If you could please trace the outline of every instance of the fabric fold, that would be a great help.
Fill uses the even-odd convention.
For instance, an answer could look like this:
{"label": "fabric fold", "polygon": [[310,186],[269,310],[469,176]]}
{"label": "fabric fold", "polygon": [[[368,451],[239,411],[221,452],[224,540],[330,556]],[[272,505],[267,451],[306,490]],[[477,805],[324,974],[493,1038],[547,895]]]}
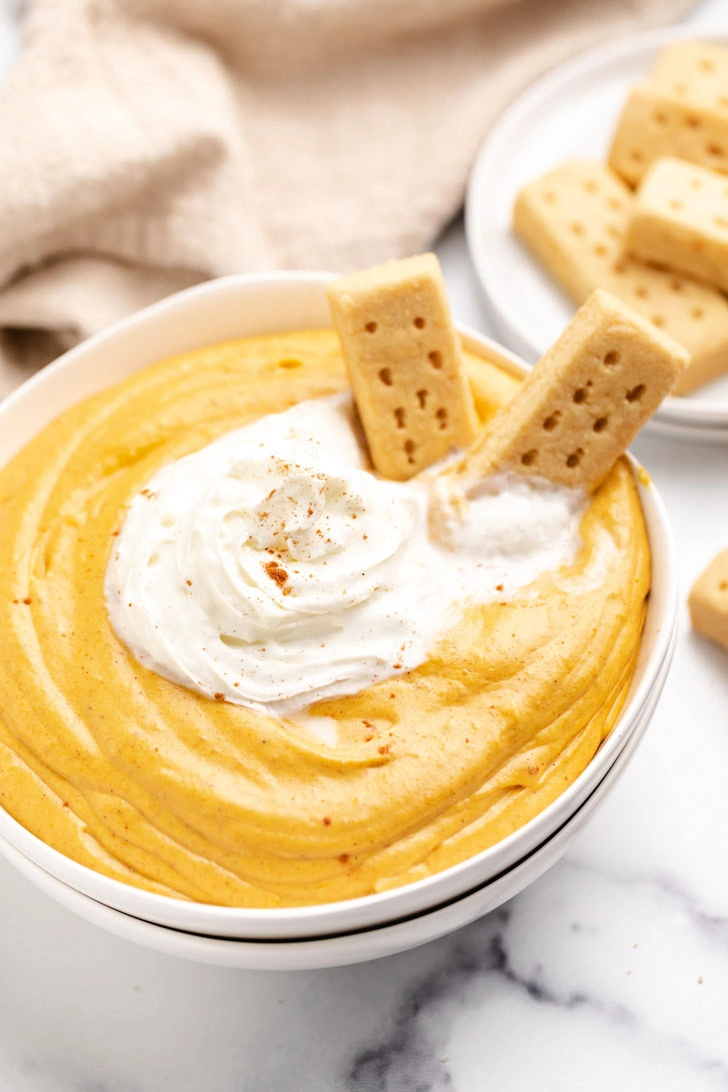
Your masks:
{"label": "fabric fold", "polygon": [[36,367],[89,334],[149,302],[208,277],[268,268],[310,268],[342,271],[426,248],[461,204],[470,164],[490,124],[518,90],[549,67],[589,44],[674,17],[691,5],[685,0],[388,0],[150,0],[35,0],[28,13],[22,55],[0,96],[0,396]]}

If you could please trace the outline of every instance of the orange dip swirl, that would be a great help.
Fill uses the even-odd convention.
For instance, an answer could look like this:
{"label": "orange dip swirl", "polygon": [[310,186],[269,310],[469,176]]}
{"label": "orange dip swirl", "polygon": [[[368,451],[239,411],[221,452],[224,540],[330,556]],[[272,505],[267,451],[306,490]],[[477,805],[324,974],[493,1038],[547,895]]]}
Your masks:
{"label": "orange dip swirl", "polygon": [[[235,428],[308,398],[328,395],[347,386],[334,331],[317,330],[231,342],[168,359],[77,405],[46,427],[0,474],[0,805],[46,843],[98,872],[151,891],[219,905],[257,907],[297,906],[361,896],[428,876],[485,849],[520,827],[557,797],[582,772],[618,718],[635,668],[650,583],[650,557],[644,521],[630,468],[621,460],[591,502],[582,522],[583,546],[573,567],[545,575],[507,602],[469,608],[418,669],[349,697],[321,703],[311,711],[338,721],[339,745],[331,748],[310,738],[297,725],[189,692],[139,665],[111,630],[102,590],[109,554],[129,502],[159,468]],[[509,397],[518,382],[482,357],[465,354],[478,409],[484,421]]]}

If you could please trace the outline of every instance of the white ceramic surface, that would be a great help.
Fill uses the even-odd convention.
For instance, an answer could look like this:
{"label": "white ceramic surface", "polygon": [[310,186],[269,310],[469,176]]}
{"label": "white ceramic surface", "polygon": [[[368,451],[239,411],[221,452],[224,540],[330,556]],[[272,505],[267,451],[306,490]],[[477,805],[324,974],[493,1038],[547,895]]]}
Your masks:
{"label": "white ceramic surface", "polygon": [[[478,155],[469,184],[466,213],[468,244],[493,322],[506,343],[534,363],[556,339],[575,311],[573,303],[510,230],[514,200],[522,186],[569,157],[605,160],[614,127],[630,87],[644,79],[657,53],[665,43],[694,35],[681,28],[668,28],[629,37],[577,57],[536,82],[511,104],[488,135]],[[728,443],[728,375],[686,397],[667,399],[648,428],[676,438]],[[725,31],[701,33],[700,40],[727,43]]]}
{"label": "white ceramic surface", "polygon": [[[639,485],[653,557],[653,583],[639,663],[625,710],[609,737],[582,775],[535,819],[493,847],[435,876],[385,893],[318,907],[272,910],[253,910],[207,906],[150,894],[101,875],[51,849],[0,809],[0,834],[30,860],[71,887],[112,908],[150,922],[209,935],[253,939],[304,938],[367,928],[409,916],[457,897],[507,870],[554,834],[588,798],[636,729],[642,710],[663,685],[661,674],[675,626],[677,595],[673,549],[662,504],[651,485]],[[0,465],[44,425],[70,404],[167,355],[232,337],[328,324],[328,312],[323,287],[328,277],[321,274],[283,273],[230,277],[193,288],[152,307],[82,344],[29,382],[0,406]],[[462,328],[466,346],[499,359],[503,366],[519,374],[524,366],[485,337]]]}
{"label": "white ceramic surface", "polygon": [[646,729],[658,701],[672,660],[675,644],[675,631],[655,686],[635,723],[635,728],[619,755],[589,797],[558,831],[544,843],[502,875],[451,902],[393,924],[335,936],[302,940],[254,941],[220,938],[179,931],[135,918],[97,902],[44,871],[0,836],[0,854],[43,892],[89,922],[123,938],[159,952],[202,963],[254,970],[296,971],[349,965],[387,956],[430,942],[491,912],[536,880],[563,855],[569,844],[624,771]]}

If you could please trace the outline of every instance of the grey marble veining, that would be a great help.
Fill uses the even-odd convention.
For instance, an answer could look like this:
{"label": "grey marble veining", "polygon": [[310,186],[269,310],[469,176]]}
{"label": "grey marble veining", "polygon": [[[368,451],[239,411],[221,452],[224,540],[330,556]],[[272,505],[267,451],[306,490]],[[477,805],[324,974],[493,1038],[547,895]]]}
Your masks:
{"label": "grey marble veining", "polygon": [[[170,1087],[184,1092],[211,1087],[234,1090],[321,1089],[388,1092],[527,1088],[539,1080],[547,1089],[613,1089],[616,1079],[626,1089],[719,1089],[728,1087],[728,943],[727,919],[706,915],[691,899],[655,880],[630,881],[568,859],[509,905],[453,936],[401,956],[353,968],[294,975],[244,973],[197,966],[151,954],[95,930],[54,906],[19,877],[2,875],[1,899],[3,987],[0,991],[0,1088],[21,1092],[50,1089],[122,1092]],[[12,1080],[3,1086],[4,1069],[12,1059]]]}
{"label": "grey marble veining", "polygon": [[[106,934],[63,910],[0,861],[0,1092],[491,1092],[581,1092],[711,1092],[728,1089],[728,663],[721,652],[690,633],[684,608],[676,663],[653,723],[628,771],[560,864],[501,910],[442,940],[396,957],[350,968],[297,974],[248,973],[197,965],[156,954]],[[728,540],[728,513],[715,499],[725,494],[728,451],[644,437],[636,447],[664,496],[674,527],[684,590],[708,558]],[[458,319],[488,329],[460,227],[456,224],[439,247]],[[0,2],[0,72],[17,50],[10,17],[18,5]],[[695,21],[728,23],[727,0],[711,0],[698,8]]]}

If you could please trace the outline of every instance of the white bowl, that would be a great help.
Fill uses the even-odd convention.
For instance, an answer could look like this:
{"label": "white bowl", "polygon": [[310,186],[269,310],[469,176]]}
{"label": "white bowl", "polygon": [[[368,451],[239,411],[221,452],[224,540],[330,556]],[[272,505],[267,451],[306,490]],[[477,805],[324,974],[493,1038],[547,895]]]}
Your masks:
{"label": "white bowl", "polygon": [[[725,29],[698,33],[686,27],[672,27],[635,34],[584,53],[554,69],[522,92],[507,108],[489,132],[477,156],[468,186],[466,221],[468,245],[490,315],[498,333],[530,362],[535,362],[553,342],[576,310],[573,303],[512,231],[512,213],[517,194],[524,185],[570,157],[605,160],[613,131],[631,85],[644,80],[658,52],[669,42],[694,38],[724,46],[728,40]],[[728,443],[728,374],[687,396],[667,398],[647,427],[654,432],[689,440]]]}
{"label": "white bowl", "polygon": [[0,837],[0,854],[13,864],[22,874],[61,905],[108,932],[160,952],[197,962],[253,970],[305,970],[348,965],[391,955],[427,943],[468,924],[514,897],[556,863],[626,768],[650,720],[669,668],[675,644],[676,630],[661,671],[661,684],[653,691],[634,730],[612,766],[582,806],[546,842],[501,875],[448,903],[395,923],[339,935],[305,940],[248,941],[199,935],[146,922],[110,908],[73,889],[45,871]]}
{"label": "white bowl", "polygon": [[[661,691],[677,618],[677,583],[672,542],[664,508],[652,484],[638,483],[652,551],[652,588],[638,664],[622,716],[589,765],[568,789],[533,820],[494,846],[438,874],[388,892],[325,905],[287,909],[238,909],[188,902],[146,892],[95,872],[49,847],[0,809],[0,835],[32,863],[73,889],[119,912],[170,928],[212,936],[267,940],[317,937],[367,929],[414,915],[451,901],[501,875],[548,840],[581,807],[610,769]],[[310,273],[273,273],[229,277],[194,287],[149,308],[83,343],[25,384],[0,406],[0,466],[49,422],[73,403],[164,357],[235,337],[331,324],[324,291],[327,275]],[[524,363],[475,331],[460,329],[465,346],[496,360],[514,374],[523,374]]]}

